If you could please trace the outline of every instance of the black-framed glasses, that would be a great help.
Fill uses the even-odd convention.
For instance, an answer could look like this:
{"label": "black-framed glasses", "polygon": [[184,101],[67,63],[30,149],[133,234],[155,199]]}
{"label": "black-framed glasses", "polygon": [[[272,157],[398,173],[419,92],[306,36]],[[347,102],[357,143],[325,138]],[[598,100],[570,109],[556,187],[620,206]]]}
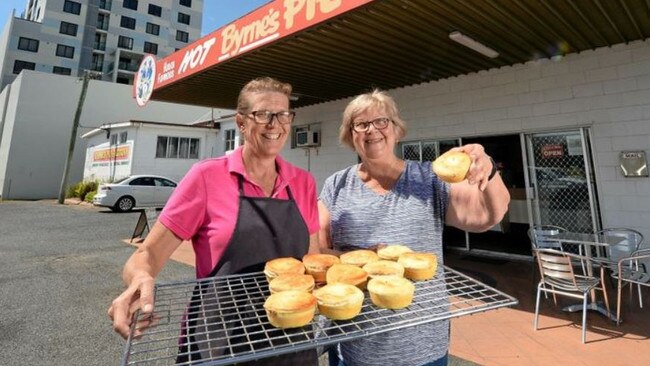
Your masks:
{"label": "black-framed glasses", "polygon": [[374,119],[370,121],[358,121],[352,123],[352,129],[357,132],[367,132],[371,124],[378,130],[381,130],[386,128],[392,120],[386,117],[380,117]]}
{"label": "black-framed glasses", "polygon": [[252,116],[255,123],[262,124],[267,124],[271,123],[274,117],[275,117],[280,124],[288,124],[292,123],[296,113],[293,111],[285,111],[273,112],[266,110],[259,110],[255,111],[248,112],[243,114],[247,116]]}

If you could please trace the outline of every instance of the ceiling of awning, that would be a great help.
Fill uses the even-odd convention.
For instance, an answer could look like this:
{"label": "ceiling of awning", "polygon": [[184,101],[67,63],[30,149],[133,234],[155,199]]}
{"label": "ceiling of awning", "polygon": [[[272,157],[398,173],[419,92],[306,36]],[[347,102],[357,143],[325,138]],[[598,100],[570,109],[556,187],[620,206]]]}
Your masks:
{"label": "ceiling of awning", "polygon": [[[257,49],[221,63],[155,91],[152,100],[165,101],[223,108],[234,108],[239,89],[252,78],[268,75],[291,83],[298,98],[291,106],[298,107],[349,97],[376,88],[388,89],[412,85],[543,58],[561,57],[566,54],[650,38],[650,0],[391,0],[377,0],[306,30],[278,40]],[[451,40],[448,34],[459,31],[499,52],[499,56],[491,59]]]}

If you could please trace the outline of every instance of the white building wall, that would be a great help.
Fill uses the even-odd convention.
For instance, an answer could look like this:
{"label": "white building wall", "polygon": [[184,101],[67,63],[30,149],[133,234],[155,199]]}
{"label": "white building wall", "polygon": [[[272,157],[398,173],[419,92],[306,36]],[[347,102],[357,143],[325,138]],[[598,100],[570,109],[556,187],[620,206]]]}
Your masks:
{"label": "white building wall", "polygon": [[[0,175],[0,193],[3,199],[33,199],[57,197],[68,148],[73,119],[81,89],[81,83],[76,78],[51,74],[40,73],[24,70],[12,85],[0,148],[0,174],[5,171],[4,175]],[[131,96],[131,86],[99,81],[90,81],[78,131],[79,136],[109,121],[141,120],[188,124],[209,113],[211,109],[200,107],[192,107],[160,102],[149,102],[146,107],[138,107]],[[84,166],[86,142],[78,136],[68,182],[73,183],[81,180]]]}
{"label": "white building wall", "polygon": [[[71,75],[81,75],[84,69],[91,69],[93,55],[104,55],[102,71],[104,80],[116,81],[119,77],[131,80],[144,53],[144,41],[158,44],[157,58],[164,57],[200,38],[202,22],[203,0],[193,0],[190,8],[168,0],[139,0],[137,10],[123,8],[123,0],[113,0],[110,11],[99,9],[97,0],[74,0],[81,4],[80,15],[63,12],[64,0],[31,1],[25,0],[26,8],[25,19],[10,15],[0,37],[0,89],[11,82],[18,76],[12,72],[16,60],[34,62],[36,71],[52,73],[54,65],[71,69]],[[16,49],[20,36],[40,40],[38,52],[33,52]],[[61,21],[79,25],[76,36],[59,34]],[[74,55],[73,59],[56,56],[55,52],[58,44],[74,47]],[[118,39],[120,35],[134,39],[132,50],[118,49]],[[108,31],[98,29],[98,12],[110,17]],[[121,16],[127,16],[136,20],[136,28],[133,30],[121,27]],[[102,50],[94,47],[96,33],[106,35],[106,49]],[[146,33],[146,22],[161,26],[159,36]],[[148,4],[158,5],[162,8],[161,17],[148,14]],[[176,41],[176,30],[186,31],[189,35],[188,42]],[[186,25],[177,21],[179,12],[190,15],[190,24]],[[119,57],[125,57],[131,70],[118,70]]]}
{"label": "white building wall", "polygon": [[[135,145],[132,166],[132,170],[133,174],[153,174],[162,175],[173,179],[179,181],[191,167],[195,163],[206,158],[212,157],[211,152],[215,150],[215,144],[219,137],[216,130],[193,128],[185,128],[171,127],[156,125],[143,127],[138,129]],[[199,159],[181,159],[159,158],[155,158],[157,139],[158,136],[200,138],[200,152]]]}
{"label": "white building wall", "polygon": [[[629,227],[641,231],[646,238],[650,238],[650,178],[623,178],[618,165],[618,156],[621,150],[650,150],[650,41],[639,42],[572,54],[559,61],[544,60],[506,67],[390,91],[395,98],[409,127],[405,140],[453,138],[487,135],[538,132],[587,126],[592,130],[596,182],[604,227]],[[297,165],[311,170],[320,187],[330,174],[356,162],[356,154],[338,144],[338,132],[342,112],[350,98],[299,109],[296,125],[321,121],[322,147],[311,150],[308,157],[302,149],[285,149],[283,156]]]}

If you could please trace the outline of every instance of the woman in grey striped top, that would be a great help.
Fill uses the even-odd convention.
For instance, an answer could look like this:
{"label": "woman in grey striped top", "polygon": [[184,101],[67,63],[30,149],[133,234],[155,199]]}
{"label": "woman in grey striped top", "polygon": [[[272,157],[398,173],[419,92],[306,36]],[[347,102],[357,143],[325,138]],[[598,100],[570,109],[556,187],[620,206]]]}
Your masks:
{"label": "woman in grey striped top", "polygon": [[[406,125],[399,115],[396,103],[386,92],[377,91],[357,96],[345,109],[339,137],[342,143],[352,148],[361,157],[361,163],[340,171],[327,178],[319,198],[319,213],[321,225],[321,252],[339,252],[353,248],[373,248],[379,243],[402,243],[417,251],[435,253],[442,265],[442,232],[445,224],[473,232],[485,231],[500,221],[507,210],[509,194],[491,160],[481,145],[473,144],[455,148],[469,154],[473,161],[465,181],[453,184],[444,183],[432,171],[430,162],[421,163],[399,159],[394,153],[397,141],[406,135]],[[352,366],[363,365],[446,365],[449,342],[449,321],[440,321],[385,333],[340,344],[336,353],[330,353],[330,364]],[[442,266],[438,265],[438,276],[442,276]]]}

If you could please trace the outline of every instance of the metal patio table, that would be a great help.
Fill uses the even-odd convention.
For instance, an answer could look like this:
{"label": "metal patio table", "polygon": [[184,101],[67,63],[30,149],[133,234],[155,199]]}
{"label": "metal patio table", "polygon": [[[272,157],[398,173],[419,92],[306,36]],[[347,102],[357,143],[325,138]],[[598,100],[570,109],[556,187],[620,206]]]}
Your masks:
{"label": "metal patio table", "polygon": [[[361,313],[350,321],[330,321],[318,314],[308,326],[292,329],[277,329],[270,325],[263,307],[264,301],[269,295],[267,279],[262,272],[240,275],[222,276],[199,280],[156,285],[153,324],[137,339],[129,336],[122,361],[122,365],[174,365],[178,354],[181,325],[192,307],[188,306],[197,288],[208,289],[208,293],[221,299],[212,311],[198,314],[201,331],[208,330],[201,338],[211,357],[192,362],[192,353],[186,354],[188,360],[182,365],[228,365],[321,347],[390,331],[515,305],[519,302],[515,298],[448,267],[444,266],[443,274],[431,280],[414,282],[416,288],[413,303],[406,308],[398,310],[381,309],[373,305],[366,292]],[[137,312],[131,331],[132,335],[138,320],[143,320],[143,315]],[[201,311],[209,308],[204,305]]]}
{"label": "metal patio table", "polygon": [[[618,244],[625,239],[621,237],[596,234],[569,232],[561,232],[554,235],[548,236],[546,240],[559,242],[564,250],[574,249],[570,251],[574,253],[577,246],[578,253],[588,258],[586,265],[586,274],[593,277],[593,264],[600,265],[602,264],[593,258],[593,252],[595,252],[597,257],[603,258],[608,246]],[[617,321],[616,316],[608,311],[601,301],[596,300],[595,290],[591,291],[591,302],[587,305],[587,309],[596,311],[613,321]],[[582,303],[567,306],[562,310],[570,312],[582,311]]]}

